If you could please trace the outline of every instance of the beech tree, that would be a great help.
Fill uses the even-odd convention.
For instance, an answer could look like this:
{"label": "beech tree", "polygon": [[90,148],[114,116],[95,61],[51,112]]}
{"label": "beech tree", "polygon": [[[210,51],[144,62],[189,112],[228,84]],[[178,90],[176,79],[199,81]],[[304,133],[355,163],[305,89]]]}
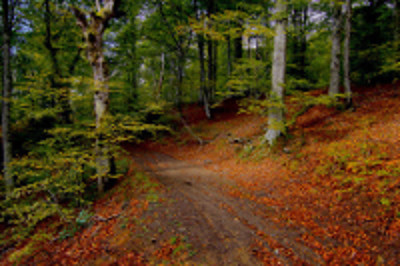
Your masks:
{"label": "beech tree", "polygon": [[88,12],[80,9],[74,6],[72,9],[82,30],[87,47],[87,57],[93,71],[94,89],[94,110],[96,118],[96,128],[97,132],[96,145],[96,169],[98,177],[98,192],[104,192],[104,179],[110,168],[110,160],[108,154],[108,147],[103,142],[102,130],[104,126],[104,119],[109,107],[109,88],[107,82],[108,78],[107,67],[103,52],[103,34],[110,20],[115,16],[116,10],[120,2],[119,0],[106,0],[103,4],[101,0],[96,0],[96,10]]}
{"label": "beech tree", "polygon": [[268,112],[268,130],[265,136],[266,141],[268,141],[270,145],[274,144],[277,138],[282,134],[284,125],[284,116],[283,103],[286,69],[286,56],[287,34],[286,32],[287,28],[287,20],[286,16],[287,4],[282,0],[276,0],[276,11],[278,17],[276,21],[274,43],[274,47],[272,63],[272,86],[270,96],[272,102]]}
{"label": "beech tree", "polygon": [[[332,19],[332,33],[331,37],[332,41],[331,55],[330,80],[329,92],[328,93],[330,97],[334,97],[341,91],[339,90],[340,84],[340,61],[342,22],[344,16],[345,22],[345,35],[343,45],[343,72],[344,70],[343,80],[346,98],[346,105],[349,106],[351,105],[351,97],[350,66],[350,49],[351,27],[351,0],[346,0],[345,5],[334,2],[332,5],[333,16]],[[343,7],[344,7],[345,12],[342,11]]]}
{"label": "beech tree", "polygon": [[350,71],[350,50],[351,28],[351,11],[352,9],[351,4],[351,0],[346,0],[345,27],[345,33],[344,46],[343,51],[344,49],[343,60],[344,80],[344,84],[346,99],[346,105],[349,106],[352,104],[352,92],[351,88]]}
{"label": "beech tree", "polygon": [[332,4],[332,28],[331,39],[332,41],[331,56],[330,75],[329,96],[333,97],[339,93],[340,79],[340,60],[341,28],[341,24],[342,16],[341,5],[334,1]]}

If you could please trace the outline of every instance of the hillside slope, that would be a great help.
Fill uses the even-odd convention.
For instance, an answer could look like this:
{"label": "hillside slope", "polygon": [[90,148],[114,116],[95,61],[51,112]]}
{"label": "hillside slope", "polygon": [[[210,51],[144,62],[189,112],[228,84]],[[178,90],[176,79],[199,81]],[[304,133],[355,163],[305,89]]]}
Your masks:
{"label": "hillside slope", "polygon": [[[298,118],[291,130],[291,136],[273,149],[258,145],[265,128],[265,118],[254,115],[236,114],[237,106],[233,103],[227,104],[217,112],[214,120],[208,122],[202,118],[201,110],[192,105],[185,113],[194,132],[208,141],[205,145],[200,145],[184,129],[173,137],[140,145],[126,145],[131,161],[131,168],[127,176],[100,200],[94,204],[92,222],[66,240],[54,239],[34,248],[18,259],[16,263],[46,265],[75,263],[87,265],[144,265],[161,263],[266,265],[289,264],[363,264],[395,265],[400,259],[400,93],[398,87],[385,86],[377,88],[357,90],[354,110],[340,111],[317,105]],[[23,253],[24,245],[13,249],[7,255],[19,250]],[[5,256],[0,264],[5,265],[10,263]],[[52,231],[46,225],[38,230]]]}

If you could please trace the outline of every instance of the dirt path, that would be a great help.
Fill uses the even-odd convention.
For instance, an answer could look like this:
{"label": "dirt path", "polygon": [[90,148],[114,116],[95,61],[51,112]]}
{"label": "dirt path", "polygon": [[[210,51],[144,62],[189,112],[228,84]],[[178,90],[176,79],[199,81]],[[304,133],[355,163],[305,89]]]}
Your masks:
{"label": "dirt path", "polygon": [[[202,263],[216,265],[256,265],[260,264],[256,257],[259,248],[254,245],[257,241],[282,263],[286,265],[296,264],[300,261],[312,265],[320,265],[324,262],[316,253],[296,240],[301,233],[285,228],[281,228],[271,221],[256,215],[264,210],[253,202],[242,199],[234,198],[227,193],[228,189],[236,184],[232,181],[220,176],[200,166],[192,165],[161,153],[144,150],[136,150],[132,155],[134,160],[146,172],[159,180],[166,188],[166,197],[170,202],[167,207],[163,206],[155,206],[151,209],[152,215],[157,214],[148,229],[152,232],[159,230],[173,231],[185,235],[196,250],[196,254],[190,259],[196,263]],[[262,236],[268,236],[290,251],[291,255],[283,254],[276,249],[271,248]],[[178,228],[166,226],[172,224],[179,224]],[[152,239],[153,244],[158,239]]]}

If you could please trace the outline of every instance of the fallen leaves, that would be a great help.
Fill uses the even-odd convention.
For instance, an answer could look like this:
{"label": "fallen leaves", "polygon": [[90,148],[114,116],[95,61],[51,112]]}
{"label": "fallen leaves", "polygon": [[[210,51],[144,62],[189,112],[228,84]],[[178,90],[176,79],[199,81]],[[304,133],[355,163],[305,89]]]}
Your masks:
{"label": "fallen leaves", "polygon": [[[263,118],[249,115],[227,116],[223,119],[202,124],[202,131],[211,130],[213,135],[219,136],[210,143],[200,147],[194,144],[178,146],[171,142],[166,145],[150,145],[151,149],[161,150],[183,160],[189,158],[193,161],[209,160],[213,162],[204,166],[211,170],[220,169],[224,174],[237,182],[238,188],[229,190],[229,196],[250,200],[270,208],[265,217],[285,226],[298,229],[305,228],[306,232],[298,239],[321,255],[328,264],[365,264],[386,263],[400,259],[400,221],[400,182],[398,178],[400,174],[400,105],[394,89],[390,85],[371,89],[360,88],[354,101],[357,107],[355,112],[341,112],[321,106],[315,106],[305,114],[299,117],[291,132],[294,137],[287,145],[292,154],[276,153],[268,153],[260,159],[254,158],[244,161],[238,159],[238,149],[224,141],[224,134],[229,133],[237,138],[256,139],[262,134],[260,130],[265,122]],[[270,257],[271,251],[259,246],[255,255],[267,264],[279,263]]]}

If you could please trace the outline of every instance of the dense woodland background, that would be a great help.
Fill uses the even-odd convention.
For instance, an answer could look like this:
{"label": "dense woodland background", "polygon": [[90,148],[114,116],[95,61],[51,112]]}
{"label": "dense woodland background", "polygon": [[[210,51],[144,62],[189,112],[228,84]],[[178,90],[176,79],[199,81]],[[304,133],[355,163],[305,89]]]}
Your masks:
{"label": "dense woodland background", "polygon": [[[126,173],[128,166],[121,143],[137,143],[171,134],[179,127],[185,127],[200,144],[204,141],[193,132],[187,123],[188,115],[181,112],[182,108],[190,104],[200,104],[206,117],[212,121],[215,109],[225,101],[232,98],[240,100],[240,111],[260,114],[270,119],[261,145],[274,145],[279,136],[287,137],[289,125],[313,106],[321,104],[340,109],[356,108],[353,104],[351,87],[395,83],[399,73],[400,9],[398,0],[342,1],[317,1],[297,0],[285,1],[149,0],[98,0],[94,1],[56,0],[3,0],[0,12],[2,18],[0,42],[3,46],[0,70],[2,74],[2,160],[3,172],[0,187],[0,221],[4,230],[1,245],[20,242],[32,233],[38,223],[50,217],[59,217],[66,221],[85,220],[86,210],[95,199]],[[295,112],[286,116],[285,95],[301,107]],[[318,89],[326,89],[323,94],[309,93]]]}

